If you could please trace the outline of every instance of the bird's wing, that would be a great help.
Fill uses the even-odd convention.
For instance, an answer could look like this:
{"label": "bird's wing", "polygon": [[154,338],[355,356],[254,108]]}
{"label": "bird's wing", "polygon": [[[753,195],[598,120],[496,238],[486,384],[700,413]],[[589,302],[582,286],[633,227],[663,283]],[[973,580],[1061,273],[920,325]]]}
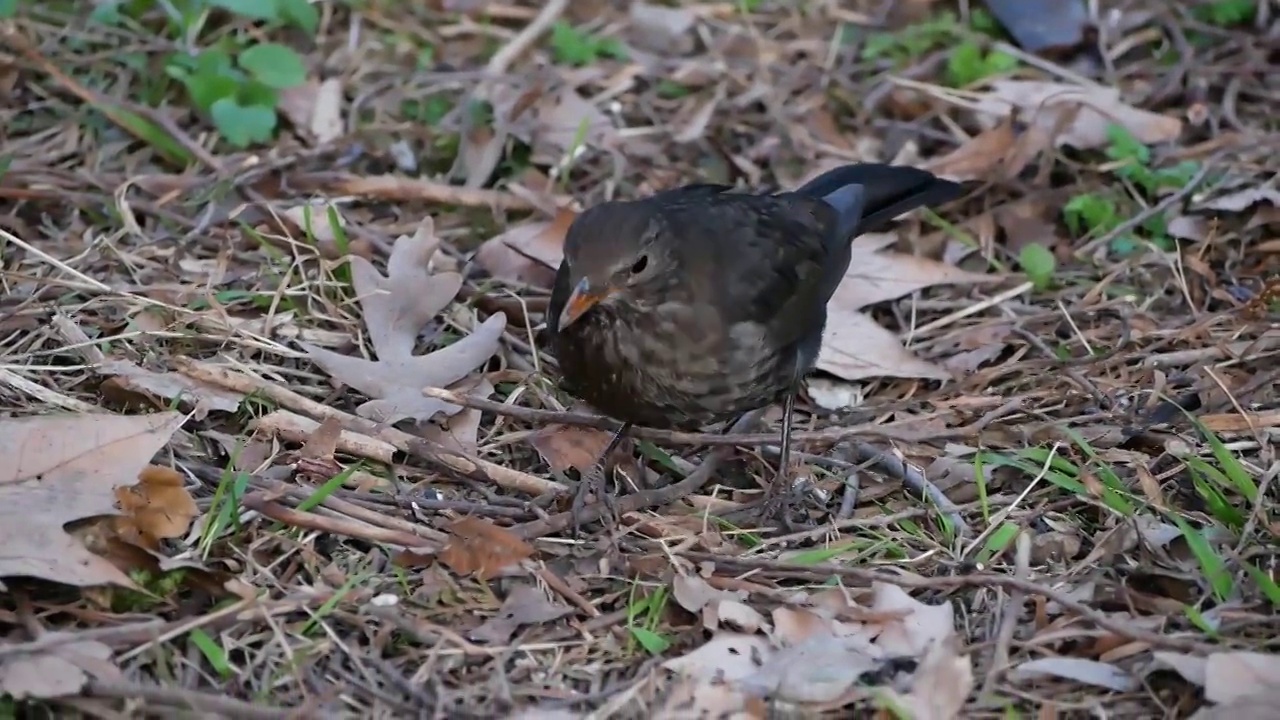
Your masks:
{"label": "bird's wing", "polygon": [[816,198],[735,194],[702,195],[690,203],[674,202],[663,212],[664,232],[673,236],[689,277],[699,279],[689,290],[698,301],[709,303],[718,310],[727,329],[744,322],[760,324],[769,338],[780,347],[795,343],[812,330],[827,300],[821,281],[827,261],[828,245],[825,240],[835,219],[835,210]]}

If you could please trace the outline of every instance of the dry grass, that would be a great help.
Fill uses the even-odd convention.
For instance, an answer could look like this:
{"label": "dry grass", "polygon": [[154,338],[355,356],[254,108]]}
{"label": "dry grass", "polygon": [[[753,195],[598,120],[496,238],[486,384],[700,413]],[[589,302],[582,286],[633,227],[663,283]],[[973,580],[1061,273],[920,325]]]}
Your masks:
{"label": "dry grass", "polygon": [[[0,226],[3,230],[0,402],[11,416],[157,404],[105,381],[62,317],[109,357],[252,394],[235,410],[189,420],[160,459],[185,475],[203,515],[190,536],[166,543],[166,554],[198,561],[199,570],[135,575],[154,596],[11,579],[0,603],[1,652],[51,630],[99,640],[115,650],[121,676],[90,681],[79,696],[0,704],[0,717],[170,715],[186,707],[238,717],[491,717],[534,706],[583,714],[608,706],[621,717],[650,714],[671,686],[659,663],[706,642],[702,622],[668,598],[672,572],[703,569],[713,586],[751,590],[751,606],[767,614],[797,588],[895,582],[926,603],[950,602],[977,680],[964,717],[1187,717],[1205,702],[1201,688],[1152,663],[1153,652],[1275,651],[1277,433],[1279,429],[1276,202],[1215,213],[1204,208],[1278,172],[1268,50],[1249,26],[1215,26],[1173,3],[1125,2],[1122,17],[1151,17],[1104,40],[1118,52],[1093,74],[1137,108],[1189,118],[1179,142],[1155,145],[1141,164],[1155,172],[1200,162],[1164,194],[1145,194],[1111,151],[1044,150],[1016,177],[985,181],[944,215],[903,221],[899,249],[958,261],[973,272],[1010,271],[1002,285],[930,288],[871,310],[921,357],[956,370],[955,383],[877,377],[860,384],[858,403],[834,413],[808,404],[796,445],[808,483],[808,528],[758,528],[750,506],[776,458],[772,435],[642,433],[647,487],[618,486],[621,524],[591,522],[573,539],[560,487],[573,485],[575,472],[552,471],[530,437],[550,422],[571,423],[545,357],[533,357],[547,289],[486,278],[469,256],[481,242],[568,197],[585,205],[700,180],[788,187],[822,161],[940,158],[978,134],[971,114],[928,91],[950,83],[947,58],[961,35],[904,45],[914,23],[889,18],[898,46],[871,60],[859,48],[877,3],[711,3],[698,5],[693,50],[619,59],[610,43],[527,33],[538,6],[497,4],[471,15],[374,0],[360,10],[325,2],[315,37],[212,15],[197,44],[283,42],[304,54],[313,77],[337,77],[346,93],[341,138],[317,144],[288,131],[243,151],[221,140],[163,67],[185,44],[157,22],[106,28],[59,2],[23,10],[6,28]],[[402,436],[391,464],[369,461],[344,442],[324,453],[313,426],[281,409],[387,439],[353,412],[366,398],[333,383],[300,351],[299,340],[358,355],[368,343],[342,249],[383,262],[395,237],[411,233],[430,214],[446,257],[466,278],[456,305],[421,340],[430,347],[500,309],[508,316],[501,352],[484,368],[505,407],[483,409],[473,450]],[[483,163],[457,152],[483,147],[492,132],[466,101],[569,77],[624,129],[612,151],[570,149],[561,168],[543,160],[554,144],[514,129],[490,181],[462,185]],[[460,516],[486,518],[532,544],[529,571],[488,578],[396,549],[441,546]],[[473,634],[531,576],[567,611],[482,641]],[[1121,692],[1054,675],[1023,677],[1016,670],[1029,660],[1064,656],[1098,661],[1139,679]],[[638,42],[624,3],[547,4],[571,25],[622,44]],[[345,221],[345,235],[325,243],[280,218],[289,207],[332,200]],[[1033,289],[1017,274],[1030,244],[1042,243],[1057,263]],[[1056,80],[1087,70],[1019,56],[1018,77]],[[686,480],[720,442],[717,472]],[[222,587],[230,577],[258,595],[244,600]],[[1080,208],[1074,228],[1058,210]]]}

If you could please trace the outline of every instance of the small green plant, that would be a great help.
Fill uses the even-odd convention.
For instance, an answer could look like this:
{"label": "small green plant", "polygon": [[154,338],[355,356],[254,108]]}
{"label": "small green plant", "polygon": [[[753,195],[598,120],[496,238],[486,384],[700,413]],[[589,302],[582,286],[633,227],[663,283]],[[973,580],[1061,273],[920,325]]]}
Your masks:
{"label": "small green plant", "polygon": [[1193,16],[1202,21],[1215,26],[1225,27],[1247,23],[1254,18],[1258,10],[1258,4],[1256,0],[1216,0],[1212,2],[1197,5],[1192,10]]}
{"label": "small green plant", "polygon": [[585,66],[603,57],[622,59],[627,57],[625,49],[616,39],[598,37],[584,32],[563,21],[558,21],[553,26],[550,40],[554,59],[557,64],[576,66]]}
{"label": "small green plant", "polygon": [[656,588],[653,592],[641,598],[636,597],[639,586],[638,583],[631,586],[631,598],[627,608],[627,628],[633,639],[646,651],[653,655],[659,655],[670,647],[671,642],[657,631],[670,591],[665,587]]}
{"label": "small green plant", "polygon": [[117,0],[97,5],[92,18],[109,25],[137,24],[148,12],[158,11],[163,15],[166,31],[191,50],[171,54],[165,62],[165,74],[182,85],[191,103],[208,118],[223,139],[240,148],[271,140],[278,126],[277,105],[280,91],[303,84],[308,73],[301,57],[290,48],[277,43],[257,41],[258,34],[222,34],[205,44],[215,28],[211,20],[226,16],[264,23],[263,31],[290,26],[311,34],[316,31],[319,21],[318,9],[307,0],[189,0],[165,2],[160,0]]}
{"label": "small green plant", "polygon": [[[1113,124],[1108,127],[1108,144],[1104,151],[1111,162],[1109,173],[1128,184],[1151,200],[1161,191],[1185,186],[1195,175],[1199,168],[1195,162],[1185,161],[1166,168],[1153,168],[1150,149],[1123,126]],[[1081,193],[1063,205],[1063,219],[1073,234],[1103,235],[1119,228],[1126,218],[1137,211],[1132,200],[1110,191]],[[1150,243],[1167,252],[1175,247],[1175,241],[1169,236],[1163,216],[1158,215],[1144,221],[1139,228]],[[1128,255],[1142,246],[1142,240],[1135,233],[1125,233],[1111,240],[1110,250],[1119,255]]]}
{"label": "small green plant", "polygon": [[1018,60],[1009,54],[995,50],[984,52],[977,42],[971,39],[961,43],[952,52],[947,63],[947,78],[950,85],[956,87],[964,87],[993,76],[1010,72],[1018,67]]}
{"label": "small green plant", "polygon": [[1043,291],[1051,286],[1056,268],[1056,259],[1051,251],[1043,245],[1038,243],[1030,243],[1022,248],[1019,254],[1019,263],[1022,269],[1037,290]]}
{"label": "small green plant", "polygon": [[[998,28],[990,15],[980,10],[971,12],[968,26],[961,22],[954,12],[944,11],[927,20],[910,25],[894,32],[879,32],[868,34],[860,54],[864,60],[891,59],[899,63],[911,62],[938,48],[968,44],[973,44],[979,55],[975,35],[994,35]],[[997,64],[1004,64],[1005,60],[993,60]]]}

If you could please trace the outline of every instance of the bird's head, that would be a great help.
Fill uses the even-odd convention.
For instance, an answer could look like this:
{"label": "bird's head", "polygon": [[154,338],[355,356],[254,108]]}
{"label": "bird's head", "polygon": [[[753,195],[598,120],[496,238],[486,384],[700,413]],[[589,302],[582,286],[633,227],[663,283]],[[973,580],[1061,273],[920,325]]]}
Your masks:
{"label": "bird's head", "polygon": [[673,255],[661,240],[660,225],[654,221],[654,211],[643,201],[617,201],[600,204],[582,213],[571,226],[566,236],[564,255],[568,268],[570,293],[558,320],[560,330],[568,327],[597,305],[622,302],[640,305],[659,295],[674,262]]}

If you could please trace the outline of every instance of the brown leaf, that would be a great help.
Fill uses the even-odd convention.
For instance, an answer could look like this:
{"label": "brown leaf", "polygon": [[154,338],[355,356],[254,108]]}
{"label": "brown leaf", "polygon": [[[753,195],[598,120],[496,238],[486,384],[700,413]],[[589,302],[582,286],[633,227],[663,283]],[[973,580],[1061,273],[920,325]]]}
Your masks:
{"label": "brown leaf", "polygon": [[301,85],[280,90],[277,106],[302,135],[316,144],[325,144],[340,138],[344,132],[343,105],[344,98],[341,81],[334,77],[322,82],[312,79]]}
{"label": "brown leaf", "polygon": [[447,346],[424,355],[414,355],[412,351],[422,328],[449,305],[461,287],[462,279],[457,273],[430,273],[428,263],[438,246],[431,217],[426,217],[413,236],[401,236],[394,245],[388,263],[388,276],[383,276],[368,261],[358,257],[350,258],[354,288],[361,301],[366,328],[378,357],[377,361],[342,354],[301,342],[313,361],[336,379],[373,399],[357,407],[357,413],[376,422],[393,423],[405,418],[424,421],[441,412],[452,415],[462,408],[421,394],[422,387],[446,388],[462,379],[497,352],[506,319],[501,312],[493,314],[467,336]]}
{"label": "brown leaf", "polygon": [[196,408],[195,419],[203,419],[209,411],[236,412],[244,395],[221,388],[209,386],[176,372],[155,372],[123,360],[105,360],[95,369],[100,373],[113,376],[103,382],[100,391],[119,402],[137,405],[140,399],[153,407],[167,407],[174,399],[183,399]]}
{"label": "brown leaf", "polygon": [[299,458],[311,459],[332,458],[336,451],[338,442],[343,428],[341,419],[336,416],[329,416],[324,419],[298,451]]}
{"label": "brown leaf", "polygon": [[150,464],[139,473],[137,485],[114,488],[116,500],[123,515],[114,519],[114,529],[120,539],[150,550],[158,550],[160,540],[180,537],[188,531],[192,521],[199,513],[196,503],[184,486],[183,476],[170,468]]}
{"label": "brown leaf", "polygon": [[131,588],[134,584],[109,562],[87,551],[62,529],[65,524],[93,516],[116,515],[114,491],[117,487],[134,485],[154,454],[166,444],[185,418],[179,413],[170,412],[141,416],[98,414],[25,417],[0,420],[0,455],[10,459],[0,469],[0,547],[5,548],[0,560],[0,577],[29,576],[80,586],[114,583]]}
{"label": "brown leaf", "polygon": [[599,462],[612,437],[611,433],[600,429],[559,424],[551,424],[539,430],[529,437],[529,441],[553,470],[560,473],[572,467],[584,472]]}
{"label": "brown leaf", "polygon": [[455,521],[450,527],[452,538],[450,542],[439,554],[440,561],[457,573],[464,575],[474,575],[482,580],[487,580],[508,566],[518,563],[532,556],[535,549],[513,532],[481,518],[469,516]]}
{"label": "brown leaf", "polygon": [[924,658],[912,679],[911,690],[907,695],[895,697],[898,706],[907,709],[914,720],[954,720],[963,716],[962,711],[974,684],[972,662],[968,656],[961,656],[956,650],[954,641],[935,643]]}
{"label": "brown leaf", "polygon": [[521,584],[512,589],[497,614],[469,633],[471,639],[498,645],[507,643],[521,625],[540,624],[552,621],[570,613],[572,609],[549,600],[543,592],[535,587]]}
{"label": "brown leaf", "polygon": [[477,251],[475,257],[476,263],[496,279],[548,288],[553,284],[555,272],[563,258],[563,246],[568,229],[578,215],[570,208],[558,208],[554,218],[527,222],[510,228],[504,232],[484,242]]}

